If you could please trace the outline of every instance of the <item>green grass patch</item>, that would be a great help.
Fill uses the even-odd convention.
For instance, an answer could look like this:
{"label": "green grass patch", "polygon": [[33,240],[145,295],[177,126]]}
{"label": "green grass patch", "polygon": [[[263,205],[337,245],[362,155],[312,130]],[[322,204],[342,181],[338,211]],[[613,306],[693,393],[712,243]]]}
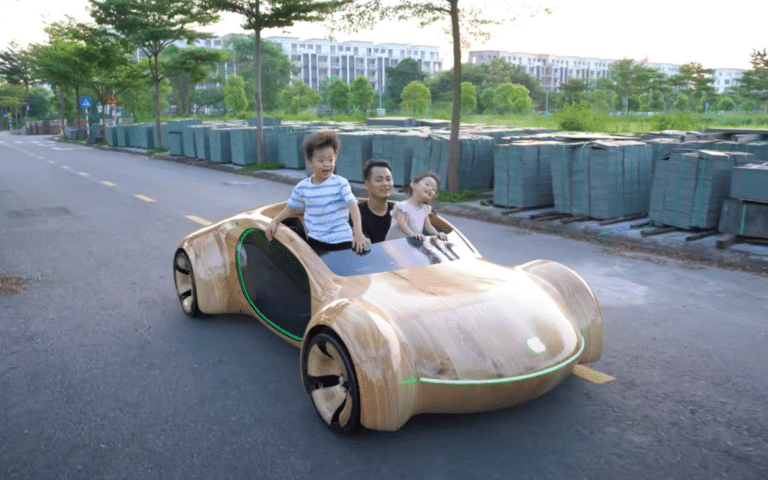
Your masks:
{"label": "green grass patch", "polygon": [[273,170],[285,168],[283,164],[279,162],[268,162],[263,164],[256,164],[250,165],[240,168],[239,172],[249,172],[267,170]]}
{"label": "green grass patch", "polygon": [[152,155],[160,153],[164,153],[169,152],[169,149],[167,148],[150,148],[152,149],[148,149],[147,153],[148,155]]}
{"label": "green grass patch", "polygon": [[464,188],[460,188],[459,190],[454,192],[446,191],[439,191],[435,198],[438,201],[442,201],[456,203],[468,201],[476,199],[478,196],[479,191]]}

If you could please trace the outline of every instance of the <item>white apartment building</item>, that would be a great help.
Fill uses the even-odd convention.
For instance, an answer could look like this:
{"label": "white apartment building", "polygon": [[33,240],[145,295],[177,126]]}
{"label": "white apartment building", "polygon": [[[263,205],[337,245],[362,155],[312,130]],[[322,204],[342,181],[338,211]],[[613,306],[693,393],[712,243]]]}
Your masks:
{"label": "white apartment building", "polygon": [[[469,53],[469,62],[477,65],[489,62],[500,57],[511,64],[523,66],[527,73],[540,81],[543,89],[550,91],[557,90],[560,84],[571,78],[576,78],[591,82],[608,76],[609,66],[617,60],[609,59],[591,58],[542,54],[534,54],[518,52],[490,51],[474,51]],[[714,81],[713,85],[719,94],[732,86],[738,84],[743,70],[733,69],[717,69],[713,74]],[[661,63],[651,63],[644,60],[639,62],[646,66],[657,70],[667,76],[679,74],[680,65]]]}
{"label": "white apartment building", "polygon": [[425,74],[431,76],[443,70],[443,60],[439,54],[439,47],[396,43],[377,43],[357,41],[338,42],[326,39],[301,39],[297,37],[272,36],[264,39],[279,45],[299,71],[292,80],[300,80],[316,90],[327,80],[338,78],[350,83],[359,76],[366,76],[376,91],[383,92],[386,86],[386,68],[396,66],[402,59],[413,58]]}

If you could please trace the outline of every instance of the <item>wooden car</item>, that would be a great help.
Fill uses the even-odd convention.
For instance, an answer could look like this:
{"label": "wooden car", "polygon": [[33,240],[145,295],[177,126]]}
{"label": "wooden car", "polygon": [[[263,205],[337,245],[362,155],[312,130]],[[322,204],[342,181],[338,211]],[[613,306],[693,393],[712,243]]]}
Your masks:
{"label": "wooden car", "polygon": [[266,240],[264,230],[285,202],[244,212],[197,231],[182,240],[173,260],[175,285],[183,309],[188,315],[238,313],[254,316],[284,340],[300,348],[301,380],[320,417],[333,431],[351,432],[361,425],[370,429],[396,431],[417,413],[478,412],[510,407],[531,400],[555,387],[572,372],[575,365],[599,360],[603,347],[603,322],[600,308],[591,289],[579,275],[561,264],[541,259],[510,268],[486,261],[462,233],[436,214],[431,223],[447,234],[447,242],[428,236],[423,242],[409,238],[376,243],[364,255],[348,250],[317,254],[305,241],[301,218],[291,218],[278,227],[271,242]]}

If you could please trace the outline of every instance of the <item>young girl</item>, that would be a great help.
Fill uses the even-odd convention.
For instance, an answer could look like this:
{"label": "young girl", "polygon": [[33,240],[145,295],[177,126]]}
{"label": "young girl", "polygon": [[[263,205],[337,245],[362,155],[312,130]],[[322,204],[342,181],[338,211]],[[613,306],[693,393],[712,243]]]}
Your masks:
{"label": "young girl", "polygon": [[431,210],[429,203],[435,196],[438,190],[440,183],[439,177],[434,172],[422,172],[415,176],[409,187],[409,198],[396,204],[392,211],[394,220],[387,235],[386,240],[409,237],[413,237],[419,240],[424,240],[423,230],[432,235],[437,235],[440,240],[447,240],[447,235],[442,232],[438,232],[430,222],[429,217]]}

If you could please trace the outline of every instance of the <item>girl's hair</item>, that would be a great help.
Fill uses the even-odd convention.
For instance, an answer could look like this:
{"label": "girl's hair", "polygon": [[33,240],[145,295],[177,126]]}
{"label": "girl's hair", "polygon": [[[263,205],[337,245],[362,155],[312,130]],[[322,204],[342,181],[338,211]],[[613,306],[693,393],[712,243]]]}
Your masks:
{"label": "girl's hair", "polygon": [[[411,183],[417,183],[424,179],[429,177],[435,180],[437,186],[437,190],[439,190],[441,183],[439,176],[435,173],[431,171],[423,171],[413,177]],[[409,197],[413,194],[410,184],[407,187],[407,194]]]}
{"label": "girl's hair", "polygon": [[310,134],[303,140],[302,147],[305,157],[310,162],[314,153],[314,152],[327,146],[331,146],[335,154],[338,154],[340,146],[340,141],[337,135],[333,132],[329,130],[320,130]]}

